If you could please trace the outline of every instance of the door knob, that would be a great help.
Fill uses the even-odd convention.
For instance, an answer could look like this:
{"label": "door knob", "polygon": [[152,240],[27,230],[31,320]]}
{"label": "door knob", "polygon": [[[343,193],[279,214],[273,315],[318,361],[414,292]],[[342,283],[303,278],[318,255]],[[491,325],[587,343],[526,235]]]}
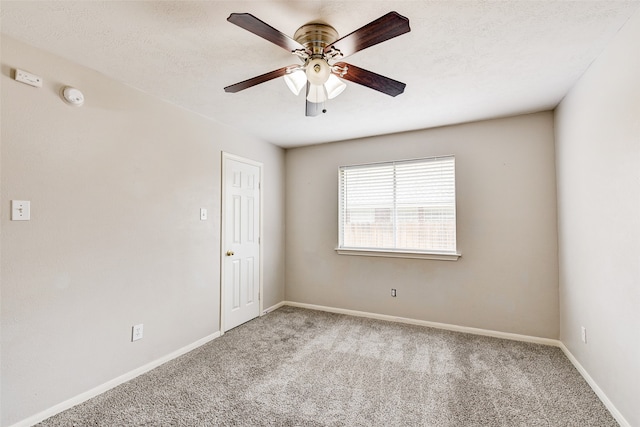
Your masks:
{"label": "door knob", "polygon": [[234,254],[234,252],[230,250],[226,252],[226,255],[229,256],[233,256]]}

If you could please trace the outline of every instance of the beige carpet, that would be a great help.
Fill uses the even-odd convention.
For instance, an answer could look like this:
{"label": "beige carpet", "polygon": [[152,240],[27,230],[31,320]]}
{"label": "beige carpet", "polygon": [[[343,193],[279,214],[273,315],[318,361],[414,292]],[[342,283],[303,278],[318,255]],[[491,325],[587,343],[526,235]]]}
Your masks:
{"label": "beige carpet", "polygon": [[618,426],[615,421],[579,374],[558,348],[289,307],[285,307],[230,331],[220,338],[131,381],[43,422],[41,426],[431,426],[577,426]]}

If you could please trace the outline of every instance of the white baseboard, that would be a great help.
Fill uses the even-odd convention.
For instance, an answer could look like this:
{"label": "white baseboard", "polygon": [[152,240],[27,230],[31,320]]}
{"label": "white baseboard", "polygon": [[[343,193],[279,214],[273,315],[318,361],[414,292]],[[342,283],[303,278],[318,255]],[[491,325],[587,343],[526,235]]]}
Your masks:
{"label": "white baseboard", "polygon": [[342,314],[388,321],[417,325],[453,331],[499,338],[534,343],[559,347],[560,341],[553,339],[489,330],[435,322],[407,318],[388,315],[336,308],[288,301],[284,301],[284,305]]}
{"label": "white baseboard", "polygon": [[41,412],[16,423],[9,427],[28,427],[38,423],[50,417],[88,400],[153,369],[167,362],[191,351],[219,337],[221,332],[214,333],[149,363],[124,374],[105,383],[58,404]]}
{"label": "white baseboard", "polygon": [[263,309],[262,315],[265,315],[285,305],[285,301],[281,301],[281,302],[274,305],[264,310]]}
{"label": "white baseboard", "polygon": [[622,427],[631,427],[631,425],[618,410],[595,381],[564,344],[565,343],[560,342],[560,348],[589,385],[605,406],[620,425]]}

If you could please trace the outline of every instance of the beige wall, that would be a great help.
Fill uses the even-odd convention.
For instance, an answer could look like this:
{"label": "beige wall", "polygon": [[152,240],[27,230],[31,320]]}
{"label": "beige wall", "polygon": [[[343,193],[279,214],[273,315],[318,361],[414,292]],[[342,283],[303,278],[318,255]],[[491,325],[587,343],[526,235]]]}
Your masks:
{"label": "beige wall", "polygon": [[[2,426],[10,425],[219,331],[220,183],[221,150],[264,162],[264,308],[284,300],[284,151],[126,87],[99,74],[3,36],[2,41],[2,132],[1,137],[2,291]],[[84,90],[87,102],[80,108],[68,106],[58,97],[58,89],[66,83]],[[11,199],[31,200],[31,222],[8,221]],[[38,89],[11,80],[11,69],[18,67],[43,76],[45,87]],[[144,339],[130,343],[131,326],[144,322]],[[208,208],[209,221],[199,221],[199,208]]]}
{"label": "beige wall", "polygon": [[[636,45],[640,37],[640,14],[636,15],[561,104],[555,115],[557,147],[554,153],[554,116],[550,112],[290,150],[283,150],[130,89],[103,76],[3,36],[2,40],[1,181],[1,337],[2,399],[0,425],[10,425],[219,331],[219,266],[220,152],[224,150],[265,163],[264,308],[286,300],[549,338],[560,338],[631,424],[640,425],[636,396],[640,395],[640,269],[640,61]],[[463,255],[458,262],[360,257],[337,255],[337,169],[339,165],[448,154],[457,156],[458,246]],[[45,87],[38,90],[11,80],[11,70],[19,66],[45,78]],[[66,106],[57,92],[66,83],[83,89],[87,102],[83,108]],[[32,200],[32,221],[9,222],[10,199]],[[134,323],[145,323],[145,339],[131,344],[130,329]],[[209,208],[209,221],[198,221],[199,207]],[[589,344],[580,343],[580,326],[587,326]],[[558,219],[556,215],[556,169],[558,177]],[[398,289],[398,298],[390,298],[390,288]],[[287,219],[285,283],[285,212]]]}
{"label": "beige wall", "polygon": [[[286,150],[287,182],[286,299],[292,301],[548,338],[558,338],[559,331],[555,169],[552,113],[547,112],[511,118]],[[343,165],[421,157],[454,154],[456,158],[458,248],[463,255],[457,262],[348,256],[336,254],[337,238],[338,166]],[[390,296],[390,288],[397,288],[397,298]]]}
{"label": "beige wall", "polygon": [[[556,126],[559,232],[561,340],[632,426],[640,426],[640,30],[640,10],[620,32],[609,46],[591,66],[556,110]],[[587,327],[587,344],[581,341],[581,326]]]}

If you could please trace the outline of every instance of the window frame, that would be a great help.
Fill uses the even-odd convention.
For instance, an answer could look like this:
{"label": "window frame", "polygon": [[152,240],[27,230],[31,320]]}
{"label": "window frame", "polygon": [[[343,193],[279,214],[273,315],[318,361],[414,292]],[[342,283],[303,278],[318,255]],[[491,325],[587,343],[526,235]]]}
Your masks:
{"label": "window frame", "polygon": [[[455,155],[442,155],[419,158],[367,163],[359,164],[345,165],[338,167],[338,244],[335,250],[339,255],[346,255],[397,258],[422,259],[456,261],[462,256],[457,247],[457,192],[455,189]],[[425,250],[403,249],[356,247],[348,247],[342,246],[344,234],[342,189],[343,185],[342,177],[344,169],[370,167],[385,165],[407,164],[412,162],[431,161],[446,158],[452,158],[454,162],[454,213],[455,219],[454,223],[456,232],[455,250],[450,251],[442,250]],[[396,225],[396,218],[394,218],[394,228]]]}

